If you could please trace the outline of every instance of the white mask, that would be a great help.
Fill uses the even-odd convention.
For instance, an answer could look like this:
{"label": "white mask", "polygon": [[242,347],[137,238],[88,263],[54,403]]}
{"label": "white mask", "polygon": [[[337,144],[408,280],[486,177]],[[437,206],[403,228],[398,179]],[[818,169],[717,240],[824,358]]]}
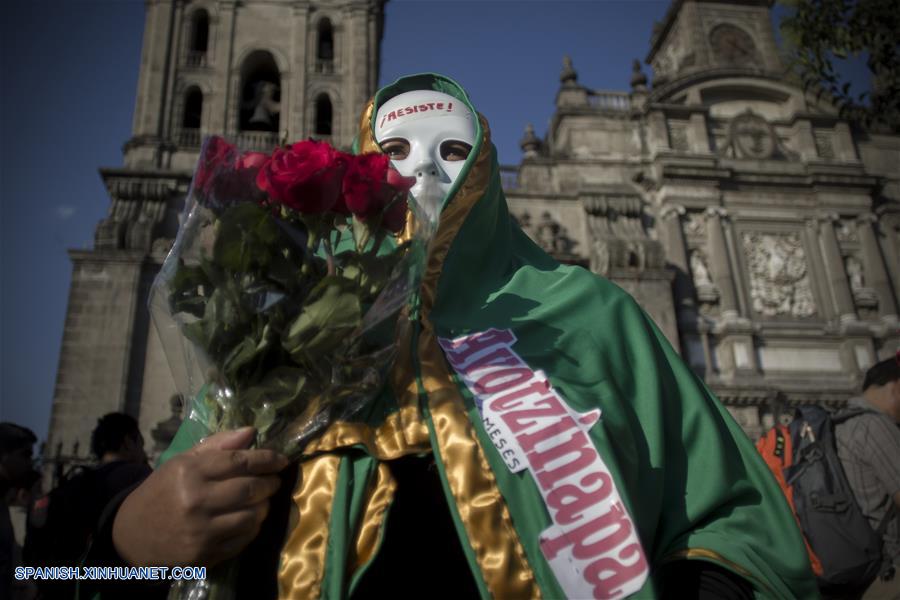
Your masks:
{"label": "white mask", "polygon": [[391,158],[392,165],[404,176],[416,178],[416,183],[411,190],[412,195],[432,222],[436,221],[444,200],[460,173],[470,150],[475,141],[476,128],[473,114],[463,102],[452,96],[437,91],[419,90],[401,94],[392,98],[378,109],[375,124],[375,139]]}

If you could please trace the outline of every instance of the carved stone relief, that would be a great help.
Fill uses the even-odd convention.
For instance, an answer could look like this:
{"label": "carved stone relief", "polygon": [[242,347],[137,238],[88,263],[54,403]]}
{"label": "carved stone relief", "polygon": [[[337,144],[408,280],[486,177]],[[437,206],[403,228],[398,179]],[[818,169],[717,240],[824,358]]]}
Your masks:
{"label": "carved stone relief", "polygon": [[833,144],[833,135],[831,132],[818,129],[814,130],[814,141],[817,154],[820,158],[828,160],[833,159],[835,155]]}
{"label": "carved stone relief", "polygon": [[688,212],[684,218],[684,229],[686,236],[690,239],[696,239],[700,240],[705,239],[706,233],[706,222],[705,218],[701,213],[693,212]]}
{"label": "carved stone relief", "polygon": [[668,122],[670,141],[670,146],[673,150],[682,151],[688,151],[687,122],[675,120],[669,120]]}
{"label": "carved stone relief", "polygon": [[733,118],[728,128],[727,140],[721,147],[720,154],[730,157],[761,160],[774,159],[794,159],[797,155],[783,144],[770,123],[761,116],[748,109]]}
{"label": "carved stone relief", "polygon": [[635,270],[662,269],[665,265],[665,253],[661,243],[650,235],[648,217],[645,213],[643,200],[638,195],[614,193],[601,193],[597,194],[586,194],[581,200],[588,217],[588,226],[590,238],[592,240],[590,261],[591,269],[596,273],[607,274],[611,268]]}
{"label": "carved stone relief", "polygon": [[854,223],[848,220],[844,219],[835,223],[835,231],[838,241],[842,243],[859,243],[858,233]]}
{"label": "carved stone relief", "polygon": [[517,215],[511,215],[518,225],[543,249],[547,252],[558,257],[567,257],[573,254],[577,241],[570,237],[566,228],[553,218],[549,212],[545,211],[538,222],[533,223],[529,211],[524,211]]}
{"label": "carved stone relief", "polygon": [[799,317],[809,317],[817,312],[810,284],[805,253],[798,233],[782,234],[774,234],[753,232],[743,234],[742,238],[744,250],[748,260],[751,297],[754,311],[768,317],[784,316]]}

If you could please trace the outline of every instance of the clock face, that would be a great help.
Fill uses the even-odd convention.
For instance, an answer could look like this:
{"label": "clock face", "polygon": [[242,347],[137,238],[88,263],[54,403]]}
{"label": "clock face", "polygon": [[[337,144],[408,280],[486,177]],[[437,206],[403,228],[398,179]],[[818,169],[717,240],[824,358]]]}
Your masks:
{"label": "clock face", "polygon": [[723,24],[714,28],[710,35],[710,43],[715,54],[719,61],[725,64],[733,66],[752,66],[756,61],[756,51],[754,43],[750,35],[738,27],[728,24]]}

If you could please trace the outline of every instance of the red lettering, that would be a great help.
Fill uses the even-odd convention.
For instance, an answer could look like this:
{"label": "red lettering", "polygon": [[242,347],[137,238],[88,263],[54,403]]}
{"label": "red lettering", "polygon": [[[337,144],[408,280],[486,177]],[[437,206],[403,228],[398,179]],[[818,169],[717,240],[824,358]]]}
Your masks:
{"label": "red lettering", "polygon": [[447,112],[452,111],[452,109],[453,103],[451,102],[448,103]]}
{"label": "red lettering", "polygon": [[530,433],[517,435],[516,438],[525,453],[529,453],[533,452],[537,444],[543,441],[557,437],[575,428],[576,424],[571,418],[557,421],[537,431]]}
{"label": "red lettering", "polygon": [[[529,457],[529,462],[533,465],[537,475],[538,482],[543,489],[550,489],[559,481],[589,467],[593,463],[597,460],[598,454],[582,431],[576,431],[570,441],[553,447],[543,453],[532,453],[540,458]],[[534,465],[537,460],[544,465],[551,460],[569,456],[575,454],[574,460],[568,460],[562,465],[550,471],[540,471],[538,467]]]}
{"label": "red lettering", "polygon": [[550,387],[546,381],[537,381],[524,387],[508,393],[502,396],[490,400],[489,407],[493,412],[501,412],[512,409],[521,404],[521,399],[531,395],[546,394]]}
{"label": "red lettering", "polygon": [[[544,555],[551,560],[555,558],[559,552],[568,546],[572,546],[572,556],[578,559],[585,560],[605,554],[626,540],[632,534],[632,524],[620,503],[614,503],[608,512],[574,529],[562,533],[555,538],[541,539],[540,544]],[[588,538],[610,527],[615,528],[612,532],[592,543],[585,543]]]}
{"label": "red lettering", "polygon": [[536,408],[517,410],[511,411],[502,415],[502,418],[515,434],[529,427],[537,422],[537,418],[544,417],[550,417],[566,415],[566,411],[555,395],[551,395],[540,399],[533,404]]}
{"label": "red lettering", "polygon": [[636,555],[637,557],[632,564],[626,565],[612,557],[601,558],[588,565],[584,572],[584,579],[594,585],[594,598],[599,599],[611,598],[617,595],[623,586],[643,576],[647,570],[647,563],[639,543],[632,543],[618,552],[619,559],[626,559]]}
{"label": "red lettering", "polygon": [[420,104],[418,107],[419,111],[420,111],[424,112],[428,110],[428,106],[425,104]]}
{"label": "red lettering", "polygon": [[494,366],[519,366],[522,364],[519,358],[506,346],[501,346],[496,350],[491,352],[465,365],[464,369],[471,378],[477,377],[477,371]]}
{"label": "red lettering", "polygon": [[414,112],[418,112],[415,109],[415,107],[406,107],[405,110],[405,114],[408,115],[413,114]]}
{"label": "red lettering", "polygon": [[[523,384],[534,376],[533,372],[530,368],[524,367],[501,369],[490,372],[482,376],[473,384],[478,394],[493,394],[501,392]],[[493,383],[498,379],[502,380],[498,383]]]}
{"label": "red lettering", "polygon": [[435,108],[435,103],[428,103],[428,107],[432,110],[436,109]]}
{"label": "red lettering", "polygon": [[[611,475],[601,472],[595,472],[582,478],[579,485],[566,484],[552,490],[546,497],[547,505],[557,511],[553,518],[554,522],[561,524],[570,524],[582,518],[584,511],[600,503],[608,497],[613,488]],[[595,490],[583,489],[592,483],[591,479],[600,479],[601,483],[600,487]]]}
{"label": "red lettering", "polygon": [[397,118],[396,112],[395,111],[391,111],[387,116],[388,122]]}
{"label": "red lettering", "polygon": [[489,329],[485,332],[468,336],[458,342],[450,342],[446,345],[442,345],[448,354],[448,359],[456,366],[464,363],[467,358],[480,351],[498,345],[503,345],[510,346],[515,340],[515,336],[508,330]]}
{"label": "red lettering", "polygon": [[439,110],[442,110],[444,106],[445,105],[441,102],[439,102],[436,104],[436,108]]}

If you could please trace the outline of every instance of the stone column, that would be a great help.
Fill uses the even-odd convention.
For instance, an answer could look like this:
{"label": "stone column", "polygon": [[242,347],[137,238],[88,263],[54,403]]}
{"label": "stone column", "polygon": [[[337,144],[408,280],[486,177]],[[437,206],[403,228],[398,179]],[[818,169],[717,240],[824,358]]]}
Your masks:
{"label": "stone column", "polygon": [[843,261],[834,228],[834,223],[839,218],[837,214],[819,215],[819,243],[822,248],[832,296],[841,322],[856,321],[855,308]]}
{"label": "stone column", "polygon": [[679,317],[689,317],[696,309],[691,281],[691,271],[681,219],[686,211],[684,207],[679,205],[667,205],[660,212],[660,218],[664,225],[666,254],[670,262],[678,269],[674,281],[674,290],[676,307]]}
{"label": "stone column", "polygon": [[291,96],[286,102],[283,96],[282,101],[290,109],[282,113],[289,133],[290,139],[295,140],[303,139],[310,134],[306,127],[305,108],[307,89],[307,75],[308,71],[314,63],[307,60],[307,49],[310,45],[307,39],[308,34],[313,36],[309,24],[309,5],[293,5],[292,14],[293,26],[291,52],[291,69],[293,74],[291,90]]}
{"label": "stone column", "polygon": [[690,117],[689,125],[687,130],[688,144],[691,152],[705,154],[710,152],[709,140],[706,119],[706,115],[702,113],[692,113]]}
{"label": "stone column", "polygon": [[840,122],[835,124],[834,131],[833,143],[835,158],[844,161],[857,161],[858,159],[853,141],[852,134],[849,125],[845,122]]}
{"label": "stone column", "polygon": [[868,213],[857,217],[857,225],[863,253],[866,285],[875,290],[878,300],[878,310],[881,318],[887,320],[897,320],[897,304],[892,291],[889,279],[879,247],[874,227],[878,219],[874,214]]}
{"label": "stone column", "polygon": [[795,124],[794,129],[796,141],[796,149],[803,160],[818,160],[818,156],[815,144],[812,125],[809,120],[798,120]]}
{"label": "stone column", "polygon": [[204,104],[204,111],[211,111],[209,122],[210,133],[223,134],[234,134],[230,120],[232,114],[231,103],[240,103],[240,96],[234,97],[232,93],[230,75],[235,66],[231,64],[233,57],[233,45],[236,10],[234,3],[220,3],[217,19],[216,45],[212,59],[215,74],[214,84],[216,103],[208,107]]}
{"label": "stone column", "polygon": [[652,110],[647,117],[647,144],[651,155],[655,155],[658,151],[668,149],[669,145],[667,129],[664,115],[662,111],[658,110]]}
{"label": "stone column", "polygon": [[892,287],[896,298],[900,302],[900,234],[897,233],[900,228],[900,215],[893,214],[888,214],[880,217],[880,226],[882,234],[879,238],[879,243],[892,283]]}
{"label": "stone column", "polygon": [[723,219],[727,217],[725,209],[718,207],[709,207],[706,211],[707,222],[708,250],[713,276],[713,280],[720,294],[720,309],[722,318],[727,320],[738,317],[738,308],[734,281],[730,266],[729,255],[723,229]]}

